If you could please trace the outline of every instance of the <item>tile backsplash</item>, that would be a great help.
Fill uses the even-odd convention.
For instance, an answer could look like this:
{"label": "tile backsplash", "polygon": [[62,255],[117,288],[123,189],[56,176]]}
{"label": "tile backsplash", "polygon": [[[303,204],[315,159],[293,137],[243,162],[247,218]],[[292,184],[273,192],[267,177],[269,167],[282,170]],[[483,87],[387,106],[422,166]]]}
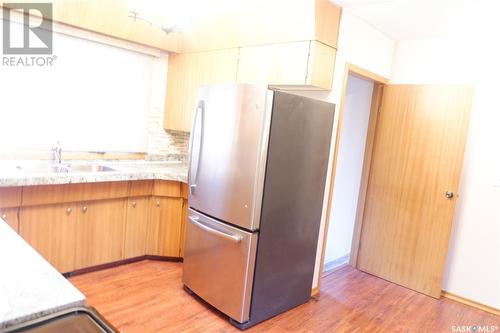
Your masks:
{"label": "tile backsplash", "polygon": [[164,110],[161,108],[153,108],[152,112],[150,112],[148,126],[148,153],[147,159],[152,160],[179,160],[184,162],[188,160],[189,140],[189,132],[166,130],[163,128]]}

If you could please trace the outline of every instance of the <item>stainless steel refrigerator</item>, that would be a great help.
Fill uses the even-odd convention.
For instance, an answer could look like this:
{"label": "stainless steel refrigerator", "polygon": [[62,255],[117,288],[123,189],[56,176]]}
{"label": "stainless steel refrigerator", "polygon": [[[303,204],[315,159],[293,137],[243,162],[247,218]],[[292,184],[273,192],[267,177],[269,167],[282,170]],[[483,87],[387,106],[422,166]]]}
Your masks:
{"label": "stainless steel refrigerator", "polygon": [[189,208],[185,249],[183,281],[185,288],[228,316],[232,324],[243,330],[309,300],[312,285],[334,115],[334,105],[321,101],[278,90],[270,90],[267,86],[226,84],[200,88],[190,142],[189,183]]}

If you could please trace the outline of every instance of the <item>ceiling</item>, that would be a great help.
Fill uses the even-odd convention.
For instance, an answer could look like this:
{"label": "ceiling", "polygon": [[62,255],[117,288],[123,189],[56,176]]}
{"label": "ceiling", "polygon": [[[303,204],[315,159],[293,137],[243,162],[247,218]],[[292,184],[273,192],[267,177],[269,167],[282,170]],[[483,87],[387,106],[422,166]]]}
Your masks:
{"label": "ceiling", "polygon": [[336,4],[341,6],[343,10],[361,19],[367,23],[373,26],[395,40],[418,39],[434,38],[444,36],[454,24],[467,24],[465,16],[473,2],[479,0],[331,0]]}

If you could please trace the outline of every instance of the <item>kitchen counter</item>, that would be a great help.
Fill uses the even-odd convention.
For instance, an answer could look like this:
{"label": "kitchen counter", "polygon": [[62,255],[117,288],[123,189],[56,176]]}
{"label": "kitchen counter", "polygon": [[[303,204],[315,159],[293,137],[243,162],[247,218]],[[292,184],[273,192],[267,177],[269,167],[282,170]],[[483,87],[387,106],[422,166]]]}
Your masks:
{"label": "kitchen counter", "polygon": [[86,162],[71,161],[71,163],[88,163],[106,166],[114,169],[114,171],[82,172],[57,173],[47,172],[31,172],[20,170],[16,166],[36,163],[40,164],[40,161],[34,161],[30,162],[22,161],[4,161],[0,163],[0,187],[40,185],[77,183],[108,182],[113,181],[146,180],[170,180],[183,182],[187,182],[187,164],[182,162],[148,161],[84,161]]}
{"label": "kitchen counter", "polygon": [[0,264],[1,268],[0,279],[0,331],[6,327],[77,306],[83,306],[85,302],[85,296],[70,283],[20,237],[0,218]]}

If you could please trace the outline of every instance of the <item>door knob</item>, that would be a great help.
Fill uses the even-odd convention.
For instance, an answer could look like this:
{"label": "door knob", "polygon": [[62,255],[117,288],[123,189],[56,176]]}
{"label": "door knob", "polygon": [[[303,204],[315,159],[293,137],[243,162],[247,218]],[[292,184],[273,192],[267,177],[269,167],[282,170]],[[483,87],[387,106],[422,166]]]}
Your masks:
{"label": "door knob", "polygon": [[454,194],[452,191],[447,191],[445,194],[446,198],[450,199],[453,198]]}
{"label": "door knob", "polygon": [[136,206],[136,202],[135,201],[133,202],[132,203],[133,208],[137,207]]}
{"label": "door knob", "polygon": [[82,209],[83,213],[86,213],[87,211],[87,206],[83,206]]}
{"label": "door knob", "polygon": [[3,220],[7,220],[7,215],[5,214],[3,214],[2,217]]}
{"label": "door knob", "polygon": [[72,210],[72,208],[68,208],[67,207],[66,212],[68,215],[71,214]]}

